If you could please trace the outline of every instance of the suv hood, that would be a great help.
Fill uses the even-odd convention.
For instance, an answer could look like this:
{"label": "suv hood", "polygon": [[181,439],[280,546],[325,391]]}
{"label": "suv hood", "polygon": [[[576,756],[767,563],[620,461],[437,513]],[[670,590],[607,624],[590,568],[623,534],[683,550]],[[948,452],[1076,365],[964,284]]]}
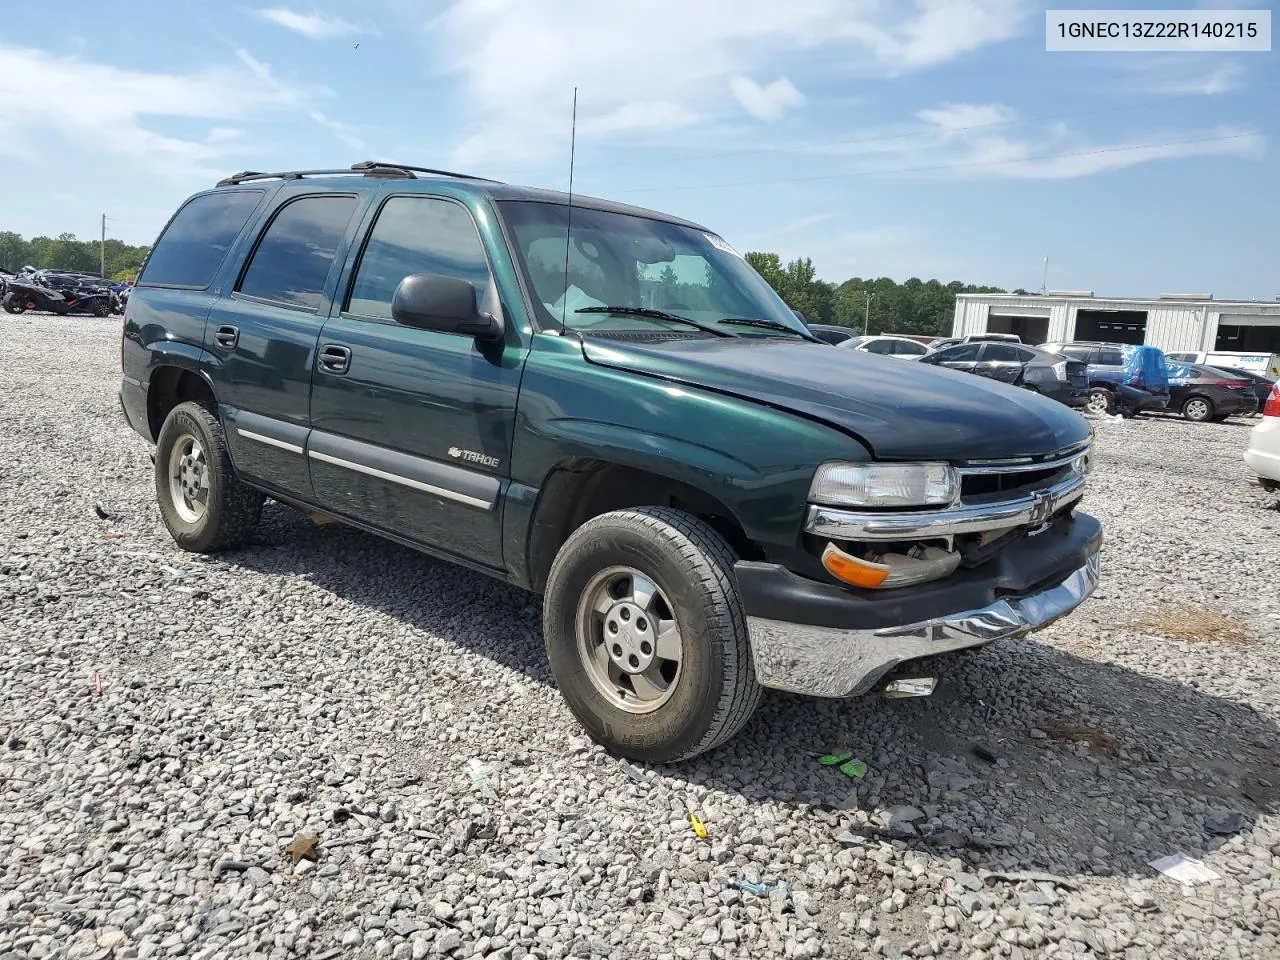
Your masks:
{"label": "suv hood", "polygon": [[971,374],[806,341],[748,337],[709,340],[686,338],[637,343],[611,337],[583,337],[583,348],[587,361],[711,389],[825,421],[859,438],[877,458],[887,460],[973,460],[1049,454],[1090,438],[1090,427],[1079,415],[1055,401]]}

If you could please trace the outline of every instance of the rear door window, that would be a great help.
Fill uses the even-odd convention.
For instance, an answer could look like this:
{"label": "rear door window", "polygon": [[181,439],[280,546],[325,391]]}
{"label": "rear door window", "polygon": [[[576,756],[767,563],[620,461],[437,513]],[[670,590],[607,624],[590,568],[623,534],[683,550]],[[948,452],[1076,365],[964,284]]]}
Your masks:
{"label": "rear door window", "polygon": [[916,356],[921,355],[926,352],[926,348],[922,345],[911,341],[902,340],[900,341],[894,341],[894,353],[898,355],[909,355]]}
{"label": "rear door window", "polygon": [[1107,366],[1124,366],[1124,356],[1120,350],[1113,348],[1101,348],[1099,352],[1099,359],[1097,363]]}
{"label": "rear door window", "polygon": [[987,362],[1018,362],[1020,351],[1015,347],[1005,343],[993,343],[986,344],[983,360]]}
{"label": "rear door window", "polygon": [[982,347],[982,343],[971,343],[950,348],[937,353],[937,362],[967,362],[976,360]]}
{"label": "rear door window", "polygon": [[220,190],[195,197],[183,206],[168,224],[148,258],[137,285],[203,289],[212,283],[230,248],[242,230],[263,196],[262,190]]}
{"label": "rear door window", "polygon": [[1055,352],[1057,352],[1069,358],[1088,362],[1090,358],[1091,354],[1090,348],[1077,346],[1066,346]]}
{"label": "rear door window", "polygon": [[238,292],[246,296],[313,311],[318,309],[326,282],[337,251],[357,204],[355,196],[326,194],[298,198],[290,201],[278,211],[261,238],[241,281]]}
{"label": "rear door window", "polygon": [[895,345],[894,341],[883,339],[877,339],[869,342],[864,348],[865,352],[883,355],[887,355],[895,352]]}

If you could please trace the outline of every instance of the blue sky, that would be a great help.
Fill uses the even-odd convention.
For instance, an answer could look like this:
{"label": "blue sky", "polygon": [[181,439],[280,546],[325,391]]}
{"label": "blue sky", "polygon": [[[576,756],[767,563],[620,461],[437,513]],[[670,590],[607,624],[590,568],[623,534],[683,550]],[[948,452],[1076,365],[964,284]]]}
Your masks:
{"label": "blue sky", "polygon": [[6,11],[0,50],[0,230],[96,237],[99,213],[108,213],[111,236],[149,243],[181,198],[234,170],[340,166],[371,158],[438,166],[552,188],[566,187],[572,90],[579,87],[576,190],[676,213],[706,223],[739,248],[811,256],[821,277],[913,276],[1038,289],[1046,255],[1050,288],[1133,295],[1190,290],[1268,299],[1280,295],[1280,173],[1275,154],[1280,115],[1278,54],[1046,54],[1043,4],[1006,0],[502,0],[229,3],[212,0],[118,1],[107,14],[88,0],[61,0],[56,11],[30,3]]}

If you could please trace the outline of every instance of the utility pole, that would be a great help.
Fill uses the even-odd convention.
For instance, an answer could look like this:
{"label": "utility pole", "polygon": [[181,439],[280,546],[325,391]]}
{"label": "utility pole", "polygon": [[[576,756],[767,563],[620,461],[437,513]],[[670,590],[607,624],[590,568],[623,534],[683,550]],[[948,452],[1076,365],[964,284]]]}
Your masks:
{"label": "utility pole", "polygon": [[864,326],[863,336],[867,335],[869,324],[869,315],[871,302],[874,297],[874,293],[869,291],[866,295],[865,305]]}
{"label": "utility pole", "polygon": [[100,254],[100,275],[105,279],[106,275],[105,262],[105,252],[106,222],[107,218],[104,212],[101,217],[101,231]]}
{"label": "utility pole", "polygon": [[1042,285],[1039,292],[1043,295],[1047,292],[1048,256],[1045,256],[1043,262],[1044,266],[1043,270]]}

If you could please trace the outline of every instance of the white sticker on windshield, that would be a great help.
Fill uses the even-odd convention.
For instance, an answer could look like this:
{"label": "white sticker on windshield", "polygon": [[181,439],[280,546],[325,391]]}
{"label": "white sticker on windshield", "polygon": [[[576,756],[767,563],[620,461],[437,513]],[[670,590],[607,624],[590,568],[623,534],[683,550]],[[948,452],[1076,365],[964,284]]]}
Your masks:
{"label": "white sticker on windshield", "polygon": [[705,233],[704,236],[712,246],[722,251],[741,258],[741,254],[719,236],[709,233]]}

